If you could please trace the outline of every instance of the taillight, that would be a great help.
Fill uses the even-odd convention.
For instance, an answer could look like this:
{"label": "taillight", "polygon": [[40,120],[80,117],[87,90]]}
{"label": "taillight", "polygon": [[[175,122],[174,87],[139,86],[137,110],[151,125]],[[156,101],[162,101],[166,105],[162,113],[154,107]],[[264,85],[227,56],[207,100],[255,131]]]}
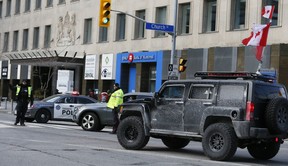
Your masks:
{"label": "taillight", "polygon": [[252,101],[247,101],[246,106],[246,120],[249,121],[254,119],[254,107],[255,109],[254,103],[250,102]]}

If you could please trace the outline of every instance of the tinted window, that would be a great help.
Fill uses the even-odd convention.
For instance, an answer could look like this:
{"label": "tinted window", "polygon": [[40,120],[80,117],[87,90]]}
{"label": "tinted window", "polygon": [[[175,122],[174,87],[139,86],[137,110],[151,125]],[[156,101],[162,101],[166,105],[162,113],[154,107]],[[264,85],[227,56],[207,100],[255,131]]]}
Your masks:
{"label": "tinted window", "polygon": [[189,99],[212,99],[213,95],[213,91],[214,87],[212,86],[193,86],[189,94]]}
{"label": "tinted window", "polygon": [[169,98],[182,98],[183,96],[184,90],[184,86],[167,86],[169,87],[164,87],[166,88],[162,90],[160,94],[160,97]]}
{"label": "tinted window", "polygon": [[243,99],[244,91],[244,86],[227,85],[223,85],[219,87],[221,88],[220,89],[219,93],[220,92],[219,96],[220,100],[241,100]]}
{"label": "tinted window", "polygon": [[80,97],[76,99],[78,100],[77,103],[84,104],[94,103],[95,102],[89,99],[85,98],[83,98]]}
{"label": "tinted window", "polygon": [[54,102],[60,98],[62,97],[58,95],[56,96],[51,96],[44,99],[41,101],[48,102]]}
{"label": "tinted window", "polygon": [[227,106],[244,107],[246,98],[247,96],[247,91],[246,84],[238,84],[229,85],[225,84],[219,86],[218,95],[217,105],[220,106]]}
{"label": "tinted window", "polygon": [[64,97],[59,100],[58,103],[76,103],[76,101],[74,97],[66,96],[68,97]]}

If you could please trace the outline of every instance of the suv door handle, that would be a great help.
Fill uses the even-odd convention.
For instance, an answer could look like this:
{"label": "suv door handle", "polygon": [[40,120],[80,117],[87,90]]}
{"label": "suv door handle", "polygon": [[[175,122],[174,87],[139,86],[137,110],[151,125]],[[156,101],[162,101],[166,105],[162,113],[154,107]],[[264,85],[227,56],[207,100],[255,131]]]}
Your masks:
{"label": "suv door handle", "polygon": [[212,104],[212,102],[203,102],[203,105],[207,106],[211,106]]}
{"label": "suv door handle", "polygon": [[184,102],[182,101],[176,101],[175,104],[184,104]]}

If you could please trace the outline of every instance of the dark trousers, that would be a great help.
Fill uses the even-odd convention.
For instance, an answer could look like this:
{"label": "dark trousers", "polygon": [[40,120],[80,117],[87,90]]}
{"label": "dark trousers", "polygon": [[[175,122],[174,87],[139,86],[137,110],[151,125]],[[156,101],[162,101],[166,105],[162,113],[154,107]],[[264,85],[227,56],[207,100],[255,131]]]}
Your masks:
{"label": "dark trousers", "polygon": [[114,123],[113,128],[113,133],[116,133],[119,123],[118,112],[118,107],[114,107],[116,108],[112,109],[113,114],[114,118],[113,119]]}
{"label": "dark trousers", "polygon": [[16,111],[17,109],[16,123],[24,124],[25,119],[25,115],[27,111],[28,107],[28,102],[23,102],[19,101],[17,102]]}

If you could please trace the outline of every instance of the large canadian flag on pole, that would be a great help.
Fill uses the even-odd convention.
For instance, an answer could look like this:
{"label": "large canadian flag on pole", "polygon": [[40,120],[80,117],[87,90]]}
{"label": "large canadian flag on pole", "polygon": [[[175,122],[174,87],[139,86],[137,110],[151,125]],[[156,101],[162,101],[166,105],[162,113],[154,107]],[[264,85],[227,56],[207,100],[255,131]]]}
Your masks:
{"label": "large canadian flag on pole", "polygon": [[272,17],[274,10],[274,6],[268,5],[270,6],[264,6],[263,10],[262,8],[262,13],[261,14],[264,18],[271,19],[272,19]]}
{"label": "large canadian flag on pole", "polygon": [[268,34],[269,28],[271,24],[272,23],[269,23],[265,25],[257,25],[253,26],[251,34],[249,37],[242,40],[242,43],[247,46],[257,46],[257,50],[256,59],[259,61],[261,61],[262,57],[262,54],[263,46],[266,46]]}

